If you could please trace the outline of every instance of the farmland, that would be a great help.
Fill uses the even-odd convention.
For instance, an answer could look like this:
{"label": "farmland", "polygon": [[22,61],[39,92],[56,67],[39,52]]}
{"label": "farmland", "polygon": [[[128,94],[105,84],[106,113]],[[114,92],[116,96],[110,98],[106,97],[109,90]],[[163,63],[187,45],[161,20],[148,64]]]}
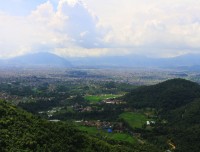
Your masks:
{"label": "farmland", "polygon": [[108,94],[104,94],[102,95],[88,95],[84,97],[85,100],[92,104],[94,104],[106,99],[115,98],[119,97],[122,95]]}
{"label": "farmland", "polygon": [[142,127],[146,122],[148,120],[147,116],[146,116],[143,114],[131,112],[124,112],[126,113],[122,113],[119,117],[125,121],[132,129],[137,128],[142,128]]}
{"label": "farmland", "polygon": [[100,137],[107,140],[114,140],[119,141],[132,143],[136,143],[138,142],[136,137],[134,137],[130,135],[127,133],[116,133],[114,132],[108,133],[107,130],[98,129],[94,127],[78,126],[79,129],[83,131],[85,131],[91,135],[94,136]]}

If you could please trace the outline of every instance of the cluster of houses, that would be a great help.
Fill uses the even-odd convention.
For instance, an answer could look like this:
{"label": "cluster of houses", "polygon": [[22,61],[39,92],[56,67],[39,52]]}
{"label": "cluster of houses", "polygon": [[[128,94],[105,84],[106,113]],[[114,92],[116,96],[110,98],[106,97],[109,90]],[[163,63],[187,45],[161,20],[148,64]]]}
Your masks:
{"label": "cluster of houses", "polygon": [[136,137],[140,137],[141,135],[140,133],[136,133],[131,131],[127,128],[125,126],[122,122],[111,122],[96,120],[98,121],[86,121],[80,120],[82,121],[77,121],[75,122],[79,123],[84,126],[91,127],[95,127],[99,130],[103,130],[109,133],[115,132],[116,133],[127,133],[131,135]]}
{"label": "cluster of houses", "polygon": [[126,129],[123,124],[122,122],[111,122],[96,120],[98,121],[77,121],[75,122],[79,122],[81,125],[89,127],[96,127],[98,129],[102,129],[110,133],[112,132],[116,132],[121,133],[125,131]]}
{"label": "cluster of houses", "polygon": [[156,124],[155,123],[155,121],[148,121],[150,120],[146,121],[146,125],[148,126]]}
{"label": "cluster of houses", "polygon": [[[93,109],[95,108],[89,105],[85,107],[84,106],[77,103],[72,106],[72,107],[74,111],[83,112],[91,112],[92,111],[97,109]],[[125,104],[127,103],[118,99],[113,98],[109,98],[107,99],[106,99],[101,102],[98,103],[100,104]]]}
{"label": "cluster of houses", "polygon": [[79,112],[89,112],[93,111],[93,108],[90,106],[88,106],[84,107],[84,106],[77,103],[73,105],[72,106],[73,110]]}
{"label": "cluster of houses", "polygon": [[11,95],[7,93],[3,92],[0,92],[0,98],[1,100],[10,101],[14,101],[15,104],[19,103],[22,99],[21,97],[15,95]]}
{"label": "cluster of houses", "polygon": [[63,107],[55,107],[50,110],[46,111],[41,111],[37,113],[42,114],[46,113],[49,118],[53,116],[53,114],[61,110]]}
{"label": "cluster of houses", "polygon": [[126,102],[120,100],[115,98],[108,98],[110,99],[106,99],[102,101],[103,103],[110,104],[126,104]]}
{"label": "cluster of houses", "polygon": [[14,97],[4,92],[0,92],[0,99],[6,100],[10,100],[14,98],[19,98],[16,96]]}

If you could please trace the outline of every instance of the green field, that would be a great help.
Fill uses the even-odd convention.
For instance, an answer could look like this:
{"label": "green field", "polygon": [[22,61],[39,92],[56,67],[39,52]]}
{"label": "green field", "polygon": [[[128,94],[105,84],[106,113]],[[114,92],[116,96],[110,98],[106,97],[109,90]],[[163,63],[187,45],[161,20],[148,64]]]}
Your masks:
{"label": "green field", "polygon": [[135,143],[138,142],[136,138],[135,138],[130,135],[123,133],[107,133],[107,132],[103,130],[99,130],[95,127],[94,127],[78,126],[79,129],[83,131],[85,131],[89,133],[91,135],[102,137],[110,140],[122,141],[131,143]]}
{"label": "green field", "polygon": [[116,98],[122,96],[120,95],[106,94],[102,95],[91,95],[83,97],[86,99],[84,100],[86,100],[93,104],[96,103],[97,103],[103,100],[111,98]]}
{"label": "green field", "polygon": [[130,112],[124,112],[126,113],[122,113],[119,117],[125,121],[125,122],[129,124],[130,127],[134,129],[135,128],[142,128],[142,127],[146,122],[148,120],[147,116],[143,115],[145,114]]}

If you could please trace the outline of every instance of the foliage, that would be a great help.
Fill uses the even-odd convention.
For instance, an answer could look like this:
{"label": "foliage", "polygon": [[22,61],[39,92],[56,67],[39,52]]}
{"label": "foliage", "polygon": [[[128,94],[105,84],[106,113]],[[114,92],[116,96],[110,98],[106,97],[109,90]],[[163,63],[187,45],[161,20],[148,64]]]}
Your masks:
{"label": "foliage", "polygon": [[111,132],[113,133],[108,133],[107,130],[99,129],[98,129],[95,127],[94,127],[78,126],[78,127],[80,130],[88,132],[91,135],[96,136],[102,138],[104,138],[104,140],[113,140],[127,142],[134,144],[132,143],[137,143],[139,144],[136,138],[130,135],[123,133],[117,133]]}
{"label": "foliage", "polygon": [[143,114],[131,112],[124,112],[126,113],[122,113],[119,117],[122,119],[123,119],[124,122],[133,129],[138,128],[142,128],[148,119],[147,116],[146,116]]}
{"label": "foliage", "polygon": [[106,94],[102,95],[97,95],[85,96],[85,100],[90,102],[91,103],[97,103],[101,101],[106,99],[119,97],[120,95]]}
{"label": "foliage", "polygon": [[31,151],[48,151],[53,152],[57,151],[62,152],[77,152],[81,151],[88,152],[129,152],[150,151],[148,150],[155,151],[155,148],[148,145],[147,144],[144,149],[143,145],[139,147],[134,145],[135,149],[130,148],[131,146],[115,143],[108,143],[104,141],[90,136],[83,132],[78,130],[73,126],[67,123],[61,122],[50,122],[41,119],[15,107],[10,105],[4,101],[0,101],[0,151],[4,152],[17,151]]}
{"label": "foliage", "polygon": [[150,86],[141,87],[137,89],[135,89],[130,93],[126,95],[123,99],[129,103],[132,107],[137,108],[150,107],[159,109],[163,109],[167,111],[170,110],[175,109],[184,105],[191,102],[194,99],[200,97],[200,86],[196,83],[182,79],[172,79],[159,84],[154,85]]}
{"label": "foliage", "polygon": [[[128,101],[128,104],[133,107],[144,108],[151,107],[157,109],[157,121],[153,131],[143,130],[143,138],[147,139],[148,141],[165,149],[172,149],[169,143],[170,140],[174,144],[176,152],[198,152],[200,148],[199,144],[200,142],[200,86],[196,83],[189,81],[181,79],[172,79],[174,80],[169,80],[159,84],[151,86],[142,87],[134,90],[130,93],[125,96],[124,100]],[[162,123],[166,121],[168,123]]]}

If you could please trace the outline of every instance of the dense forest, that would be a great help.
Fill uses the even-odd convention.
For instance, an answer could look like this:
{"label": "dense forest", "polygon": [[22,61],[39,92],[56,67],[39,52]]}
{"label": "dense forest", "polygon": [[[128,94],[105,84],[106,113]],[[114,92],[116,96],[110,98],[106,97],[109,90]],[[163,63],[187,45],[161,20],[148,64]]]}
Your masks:
{"label": "dense forest", "polygon": [[174,80],[169,80],[159,84],[151,86],[140,87],[140,88],[134,90],[125,96],[124,95],[123,100],[128,101],[129,106],[133,108],[155,108],[157,112],[157,123],[152,131],[147,131],[142,135],[147,139],[151,142],[158,145],[164,145],[166,140],[168,141],[168,145],[173,143],[174,149],[177,152],[199,152],[200,146],[199,144],[200,142],[200,86],[196,83],[182,79],[172,79]]}
{"label": "dense forest", "polygon": [[17,151],[36,151],[40,152],[49,151],[56,152],[54,151],[65,152],[78,152],[82,151],[89,152],[138,152],[142,151],[147,152],[151,151],[153,152],[159,151],[152,146],[146,144],[140,145],[134,145],[126,143],[113,141],[106,142],[97,138],[90,136],[85,132],[80,131],[71,124],[64,122],[51,122],[42,119],[38,117],[24,111],[3,101],[0,101],[0,151],[4,152]]}
{"label": "dense forest", "polygon": [[193,101],[196,98],[200,97],[200,86],[196,83],[182,79],[173,79],[157,84],[158,85],[147,86],[143,86],[137,89],[132,90],[131,93],[127,94],[124,98],[125,101],[128,101],[131,106],[139,108],[146,107],[151,107],[159,109],[170,110],[175,109]]}

